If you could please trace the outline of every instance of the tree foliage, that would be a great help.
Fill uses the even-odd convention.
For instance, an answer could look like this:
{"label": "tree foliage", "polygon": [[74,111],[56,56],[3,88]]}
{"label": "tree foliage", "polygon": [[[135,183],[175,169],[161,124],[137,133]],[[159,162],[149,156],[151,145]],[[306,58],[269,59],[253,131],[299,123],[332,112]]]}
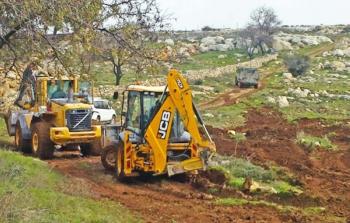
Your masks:
{"label": "tree foliage", "polygon": [[246,28],[241,31],[240,36],[247,50],[248,55],[252,58],[253,54],[255,50],[259,50],[263,56],[266,52],[266,48],[271,47],[272,43],[272,35],[276,32],[278,27],[280,26],[281,22],[278,18],[277,14],[275,12],[272,8],[263,7],[259,7],[252,12],[250,17],[250,21]]}
{"label": "tree foliage", "polygon": [[117,64],[124,64],[127,58],[132,58],[132,54],[141,56],[144,51],[140,51],[141,46],[134,43],[140,40],[152,40],[151,36],[158,30],[164,28],[164,20],[155,0],[59,0],[31,0],[25,1],[5,0],[0,3],[0,55],[2,64],[8,70],[17,68],[21,61],[27,61],[34,56],[46,61],[47,66],[52,67],[55,72],[61,68],[59,72],[72,73],[89,73],[92,61],[101,55],[102,50],[97,43],[101,44],[101,36],[108,36],[113,43],[109,49],[109,54],[117,59]]}
{"label": "tree foliage", "polygon": [[310,65],[310,61],[309,57],[300,55],[291,55],[284,58],[284,62],[289,72],[295,77],[305,74],[308,69],[309,69]]}

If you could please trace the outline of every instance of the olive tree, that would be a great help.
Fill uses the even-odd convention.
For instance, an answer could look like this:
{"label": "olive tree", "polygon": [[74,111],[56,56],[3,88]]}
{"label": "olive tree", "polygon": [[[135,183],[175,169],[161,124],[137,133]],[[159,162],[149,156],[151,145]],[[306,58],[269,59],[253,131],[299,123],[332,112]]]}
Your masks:
{"label": "olive tree", "polygon": [[31,0],[25,1],[5,0],[0,2],[0,53],[1,61],[6,70],[17,69],[18,65],[21,61],[25,61],[34,56],[44,59],[70,73],[75,72],[89,72],[92,61],[99,51],[99,49],[95,47],[101,33],[111,36],[120,50],[126,50],[130,53],[137,53],[137,48],[132,43],[133,39],[127,39],[131,36],[123,34],[126,28],[130,26],[136,27],[138,33],[145,36],[149,33],[162,28],[162,16],[155,0],[63,0],[59,1],[53,0]]}
{"label": "olive tree", "polygon": [[240,35],[243,42],[248,42],[247,47],[246,46],[249,57],[257,48],[261,53],[262,55],[266,54],[266,46],[272,46],[272,36],[278,29],[281,24],[281,22],[278,18],[277,14],[275,12],[272,8],[268,8],[263,6],[256,9],[251,13],[250,20],[246,28],[242,30]]}

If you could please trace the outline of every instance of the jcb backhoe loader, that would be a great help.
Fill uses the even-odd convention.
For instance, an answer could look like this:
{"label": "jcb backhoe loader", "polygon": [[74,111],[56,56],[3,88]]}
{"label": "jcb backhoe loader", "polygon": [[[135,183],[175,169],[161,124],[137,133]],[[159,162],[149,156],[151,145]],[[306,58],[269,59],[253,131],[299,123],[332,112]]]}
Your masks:
{"label": "jcb backhoe loader", "polygon": [[[121,180],[128,177],[145,173],[149,173],[155,175],[164,174],[173,175],[192,171],[205,169],[210,158],[216,150],[215,145],[211,139],[208,132],[198,111],[193,103],[191,90],[187,82],[177,70],[170,70],[167,77],[167,85],[162,87],[150,87],[134,85],[128,86],[126,90],[123,94],[123,105],[125,97],[127,97],[126,106],[122,107],[122,126],[116,131],[119,132],[115,142],[107,146],[102,151],[101,159],[105,168],[115,171],[117,178]],[[201,132],[199,126],[201,126]]]}

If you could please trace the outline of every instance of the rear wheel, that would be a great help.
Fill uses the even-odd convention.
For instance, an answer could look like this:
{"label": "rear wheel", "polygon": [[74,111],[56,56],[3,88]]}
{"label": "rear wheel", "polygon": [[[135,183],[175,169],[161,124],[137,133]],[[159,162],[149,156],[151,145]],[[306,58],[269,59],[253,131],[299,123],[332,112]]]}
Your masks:
{"label": "rear wheel", "polygon": [[117,145],[112,144],[102,149],[101,154],[101,160],[102,164],[106,170],[110,171],[114,171],[116,166],[117,152]]}
{"label": "rear wheel", "polygon": [[54,145],[50,138],[50,126],[48,123],[42,122],[37,122],[32,124],[31,128],[32,138],[32,150],[33,154],[41,159],[50,159],[53,157],[54,151]]}
{"label": "rear wheel", "polygon": [[31,153],[31,140],[27,140],[23,139],[23,136],[21,127],[19,123],[19,121],[16,125],[15,130],[15,145],[17,150],[22,152],[25,153]]}
{"label": "rear wheel", "polygon": [[118,180],[121,181],[125,180],[126,177],[124,171],[124,143],[120,142],[117,149],[116,153],[117,153],[115,165],[115,175]]}
{"label": "rear wheel", "polygon": [[256,89],[258,89],[259,88],[259,84],[257,84],[253,87]]}

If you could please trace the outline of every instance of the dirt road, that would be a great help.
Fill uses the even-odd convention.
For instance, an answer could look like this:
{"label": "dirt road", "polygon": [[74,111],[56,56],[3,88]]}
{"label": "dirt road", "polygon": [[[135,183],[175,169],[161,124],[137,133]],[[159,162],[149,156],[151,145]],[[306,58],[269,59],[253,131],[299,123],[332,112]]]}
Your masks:
{"label": "dirt road", "polygon": [[156,177],[146,181],[139,179],[126,183],[122,183],[115,180],[110,173],[106,173],[103,168],[98,157],[88,158],[80,158],[74,155],[73,157],[61,158],[49,161],[49,165],[66,175],[72,178],[83,180],[84,184],[90,187],[92,195],[97,199],[106,199],[118,201],[133,212],[134,214],[147,222],[283,222],[290,217],[279,214],[275,209],[266,207],[256,207],[252,208],[248,206],[227,207],[221,206],[215,204],[215,198],[203,193],[198,189],[194,188],[189,182],[181,182],[164,177]]}

